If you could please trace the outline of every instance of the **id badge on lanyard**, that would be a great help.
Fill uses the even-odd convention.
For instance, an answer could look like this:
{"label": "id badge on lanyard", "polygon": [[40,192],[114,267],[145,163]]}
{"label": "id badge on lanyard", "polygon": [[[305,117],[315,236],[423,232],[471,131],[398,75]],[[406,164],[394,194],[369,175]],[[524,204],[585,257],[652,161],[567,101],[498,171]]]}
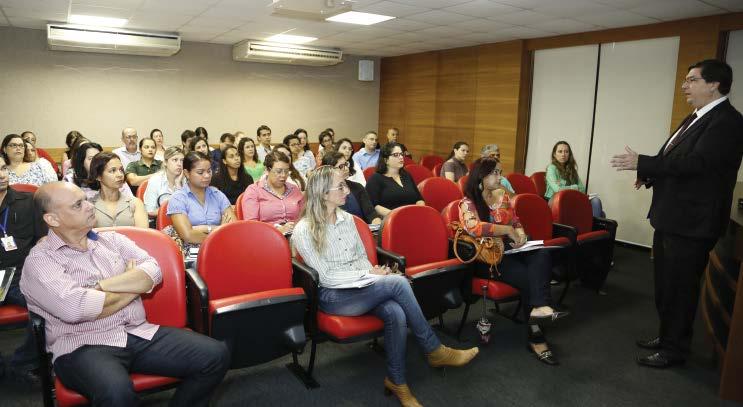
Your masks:
{"label": "id badge on lanyard", "polygon": [[3,214],[3,222],[0,226],[0,229],[2,229],[3,236],[0,239],[3,247],[6,252],[12,251],[17,249],[17,246],[14,240],[13,236],[9,236],[7,233],[7,223],[9,211],[9,207],[6,207]]}

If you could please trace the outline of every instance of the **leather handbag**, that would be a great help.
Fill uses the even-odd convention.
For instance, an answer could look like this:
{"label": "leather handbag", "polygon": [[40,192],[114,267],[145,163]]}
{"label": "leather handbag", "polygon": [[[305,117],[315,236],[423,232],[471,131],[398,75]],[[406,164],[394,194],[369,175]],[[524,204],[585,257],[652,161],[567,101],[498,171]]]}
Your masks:
{"label": "leather handbag", "polygon": [[[473,237],[464,229],[458,221],[453,221],[448,226],[454,230],[454,237],[453,250],[456,257],[465,264],[478,260],[486,264],[490,265],[489,269],[492,278],[494,268],[500,277],[500,273],[496,266],[501,262],[504,252],[504,244],[501,238],[497,237]],[[459,252],[459,241],[467,242],[474,247],[475,252],[470,259],[463,259]]]}

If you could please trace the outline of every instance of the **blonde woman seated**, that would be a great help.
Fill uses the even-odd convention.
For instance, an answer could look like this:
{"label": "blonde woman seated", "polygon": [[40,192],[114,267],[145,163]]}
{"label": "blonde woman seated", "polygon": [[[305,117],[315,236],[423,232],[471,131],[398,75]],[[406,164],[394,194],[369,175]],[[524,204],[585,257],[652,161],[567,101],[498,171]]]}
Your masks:
{"label": "blonde woman seated", "polygon": [[160,206],[169,200],[173,193],[182,188],[186,181],[183,175],[183,165],[184,155],[182,149],[176,146],[166,148],[164,155],[164,162],[161,170],[150,178],[144,194],[144,204],[149,216],[152,218],[156,217]]}
{"label": "blonde woman seated", "polygon": [[211,232],[223,225],[234,221],[236,217],[231,205],[226,196],[215,187],[209,186],[212,178],[211,160],[206,154],[199,152],[189,152],[183,162],[183,173],[187,180],[186,184],[172,195],[168,203],[167,214],[171,219],[173,225],[165,228],[163,231],[175,239],[186,254],[191,247],[198,247]]}
{"label": "blonde woman seated", "polygon": [[[403,406],[420,406],[410,391],[405,376],[405,359],[407,336],[409,327],[427,357],[428,362],[432,367],[465,365],[478,354],[478,348],[455,350],[442,345],[422,313],[407,279],[403,276],[391,274],[387,266],[372,266],[368,260],[366,252],[351,215],[339,208],[346,202],[349,191],[341,171],[329,166],[322,166],[311,173],[307,189],[307,202],[291,240],[297,251],[308,265],[317,271],[319,276],[319,308],[326,313],[346,316],[375,315],[384,321],[385,327],[384,340],[387,364],[387,376],[384,380],[385,391],[395,394]],[[341,288],[371,275],[375,277],[370,284],[360,288]]]}
{"label": "blonde woman seated", "polygon": [[88,183],[93,190],[98,190],[97,194],[93,196],[92,201],[96,211],[96,227],[129,226],[148,228],[148,218],[142,201],[130,195],[121,194],[120,190],[124,183],[124,170],[118,155],[108,152],[102,152],[95,155],[90,164],[89,178]]}

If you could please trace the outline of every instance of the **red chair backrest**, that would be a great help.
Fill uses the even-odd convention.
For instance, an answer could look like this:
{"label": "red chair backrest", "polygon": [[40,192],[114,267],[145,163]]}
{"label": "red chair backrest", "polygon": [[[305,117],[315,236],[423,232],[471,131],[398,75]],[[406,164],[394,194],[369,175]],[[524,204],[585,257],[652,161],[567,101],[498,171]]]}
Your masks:
{"label": "red chair backrest", "polygon": [[404,166],[410,165],[415,163],[413,159],[407,156],[404,156]]}
{"label": "red chair backrest", "polygon": [[156,227],[158,230],[162,230],[166,227],[173,224],[170,218],[167,214],[168,200],[162,204],[158,210],[158,213],[156,221]]}
{"label": "red chair backrest", "polygon": [[376,171],[376,167],[369,167],[363,170],[363,174],[367,182]]}
{"label": "red chair backrest", "polygon": [[464,194],[465,189],[467,181],[469,177],[469,175],[463,175],[457,182],[457,183],[461,192]]}
{"label": "red chair backrest", "polygon": [[425,179],[433,177],[433,173],[427,168],[421,165],[417,164],[404,165],[405,171],[409,173],[413,179],[416,185],[420,183]]}
{"label": "red chair backrest", "polygon": [[454,237],[454,231],[448,226],[451,222],[459,220],[459,207],[460,199],[455,201],[451,202],[443,208],[441,212],[441,216],[444,222],[447,226],[447,235],[452,238]]}
{"label": "red chair backrest", "polygon": [[197,261],[198,272],[208,286],[210,299],[218,299],[276,289],[292,287],[292,276],[291,253],[288,241],[273,225],[257,221],[243,220],[223,225],[207,237],[201,245]]}
{"label": "red chair backrest", "polygon": [[526,193],[530,193],[537,194],[536,188],[530,178],[523,174],[515,173],[510,173],[506,177],[513,187],[516,194]]}
{"label": "red chair backrest", "polygon": [[418,188],[426,204],[439,212],[448,204],[453,201],[458,200],[462,198],[462,193],[457,185],[453,182],[447,179],[439,177],[432,177],[422,181],[418,186]]}
{"label": "red chair backrest", "polygon": [[535,194],[518,194],[511,201],[514,209],[524,227],[526,232],[532,240],[547,240],[553,238],[552,227],[553,220],[551,211],[547,203],[544,198]]}
{"label": "red chair backrest", "polygon": [[442,157],[435,155],[426,155],[422,157],[421,156],[420,165],[421,165],[429,169],[430,170],[434,170],[435,167],[440,164],[443,165],[444,161],[445,161]]}
{"label": "red chair backrest", "polygon": [[235,208],[236,216],[238,220],[244,220],[244,215],[242,207],[244,196],[245,193],[243,191],[238,197],[236,201]]}
{"label": "red chair backrest", "polygon": [[354,221],[362,242],[366,251],[369,262],[373,265],[377,265],[378,263],[377,252],[376,248],[377,244],[376,239],[371,232],[367,223],[363,220],[357,216],[353,216]]}
{"label": "red chair backrest", "polygon": [[149,180],[146,180],[140,184],[137,189],[137,193],[136,195],[140,200],[144,201],[144,197],[148,183]]}
{"label": "red chair backrest", "polygon": [[575,190],[562,190],[553,195],[551,205],[551,209],[553,221],[559,223],[575,227],[579,235],[592,231],[593,227],[593,218],[591,205],[587,195]]}
{"label": "red chair backrest", "polygon": [[162,273],[162,283],[156,287],[151,293],[142,295],[144,308],[149,322],[172,327],[185,327],[187,323],[186,310],[185,274],[183,258],[180,250],[173,240],[164,234],[152,229],[129,227],[113,227],[111,228],[103,228],[99,231],[113,231],[124,235],[135,242],[137,246],[144,250],[157,261]]}
{"label": "red chair backrest", "polygon": [[530,177],[537,191],[537,196],[544,197],[546,190],[546,173],[543,171],[533,173]]}
{"label": "red chair backrest", "polygon": [[17,183],[19,184],[14,184],[10,186],[13,190],[20,192],[26,192],[35,193],[38,188],[38,186],[30,184],[25,184]]}
{"label": "red chair backrest", "polygon": [[441,170],[443,166],[443,163],[438,163],[433,167],[432,171],[434,175],[434,176],[438,177],[442,176]]}
{"label": "red chair backrest", "polygon": [[39,148],[37,148],[37,155],[42,158],[46,159],[51,165],[55,172],[55,173],[59,174],[60,172],[59,167],[57,163],[46,150]]}
{"label": "red chair backrest", "polygon": [[448,259],[448,244],[447,227],[438,211],[428,206],[408,205],[395,209],[387,216],[382,233],[382,247],[406,257],[406,266],[414,266]]}

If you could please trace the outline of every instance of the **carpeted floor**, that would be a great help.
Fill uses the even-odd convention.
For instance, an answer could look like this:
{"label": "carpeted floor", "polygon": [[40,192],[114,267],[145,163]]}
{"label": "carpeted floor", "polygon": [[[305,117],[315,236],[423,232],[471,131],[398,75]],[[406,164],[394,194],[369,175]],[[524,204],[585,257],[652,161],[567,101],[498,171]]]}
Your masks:
{"label": "carpeted floor", "polygon": [[[654,309],[651,264],[648,251],[619,246],[616,250],[615,263],[606,287],[607,296],[600,296],[577,285],[572,287],[564,303],[573,314],[547,333],[553,350],[561,361],[561,366],[551,367],[540,363],[525,348],[525,327],[500,317],[490,317],[494,322],[492,343],[466,368],[440,370],[429,368],[413,339],[409,337],[407,357],[407,376],[410,387],[421,403],[427,406],[730,406],[737,405],[717,398],[718,374],[710,347],[706,345],[703,330],[698,317],[692,356],[684,367],[665,370],[656,370],[638,367],[634,359],[641,351],[633,345],[636,338],[652,336],[657,330],[657,318]],[[318,362],[315,375],[322,387],[308,391],[284,366],[291,358],[287,357],[268,364],[229,372],[213,400],[215,406],[397,406],[397,400],[383,396],[382,382],[385,372],[384,356],[369,349],[366,343],[344,345],[325,343],[318,346]],[[0,385],[0,406],[24,406],[41,405],[40,389],[19,386],[6,378]],[[20,340],[21,330],[0,332],[0,350],[7,358]],[[473,346],[475,335],[474,324],[478,317],[480,303],[471,312],[465,336],[472,338],[470,342],[461,344],[443,334],[442,341],[451,346]],[[142,406],[165,406],[171,393],[167,392],[144,396]],[[461,309],[445,315],[445,322],[454,328],[461,314]],[[301,360],[305,363],[309,355],[302,355]]]}

